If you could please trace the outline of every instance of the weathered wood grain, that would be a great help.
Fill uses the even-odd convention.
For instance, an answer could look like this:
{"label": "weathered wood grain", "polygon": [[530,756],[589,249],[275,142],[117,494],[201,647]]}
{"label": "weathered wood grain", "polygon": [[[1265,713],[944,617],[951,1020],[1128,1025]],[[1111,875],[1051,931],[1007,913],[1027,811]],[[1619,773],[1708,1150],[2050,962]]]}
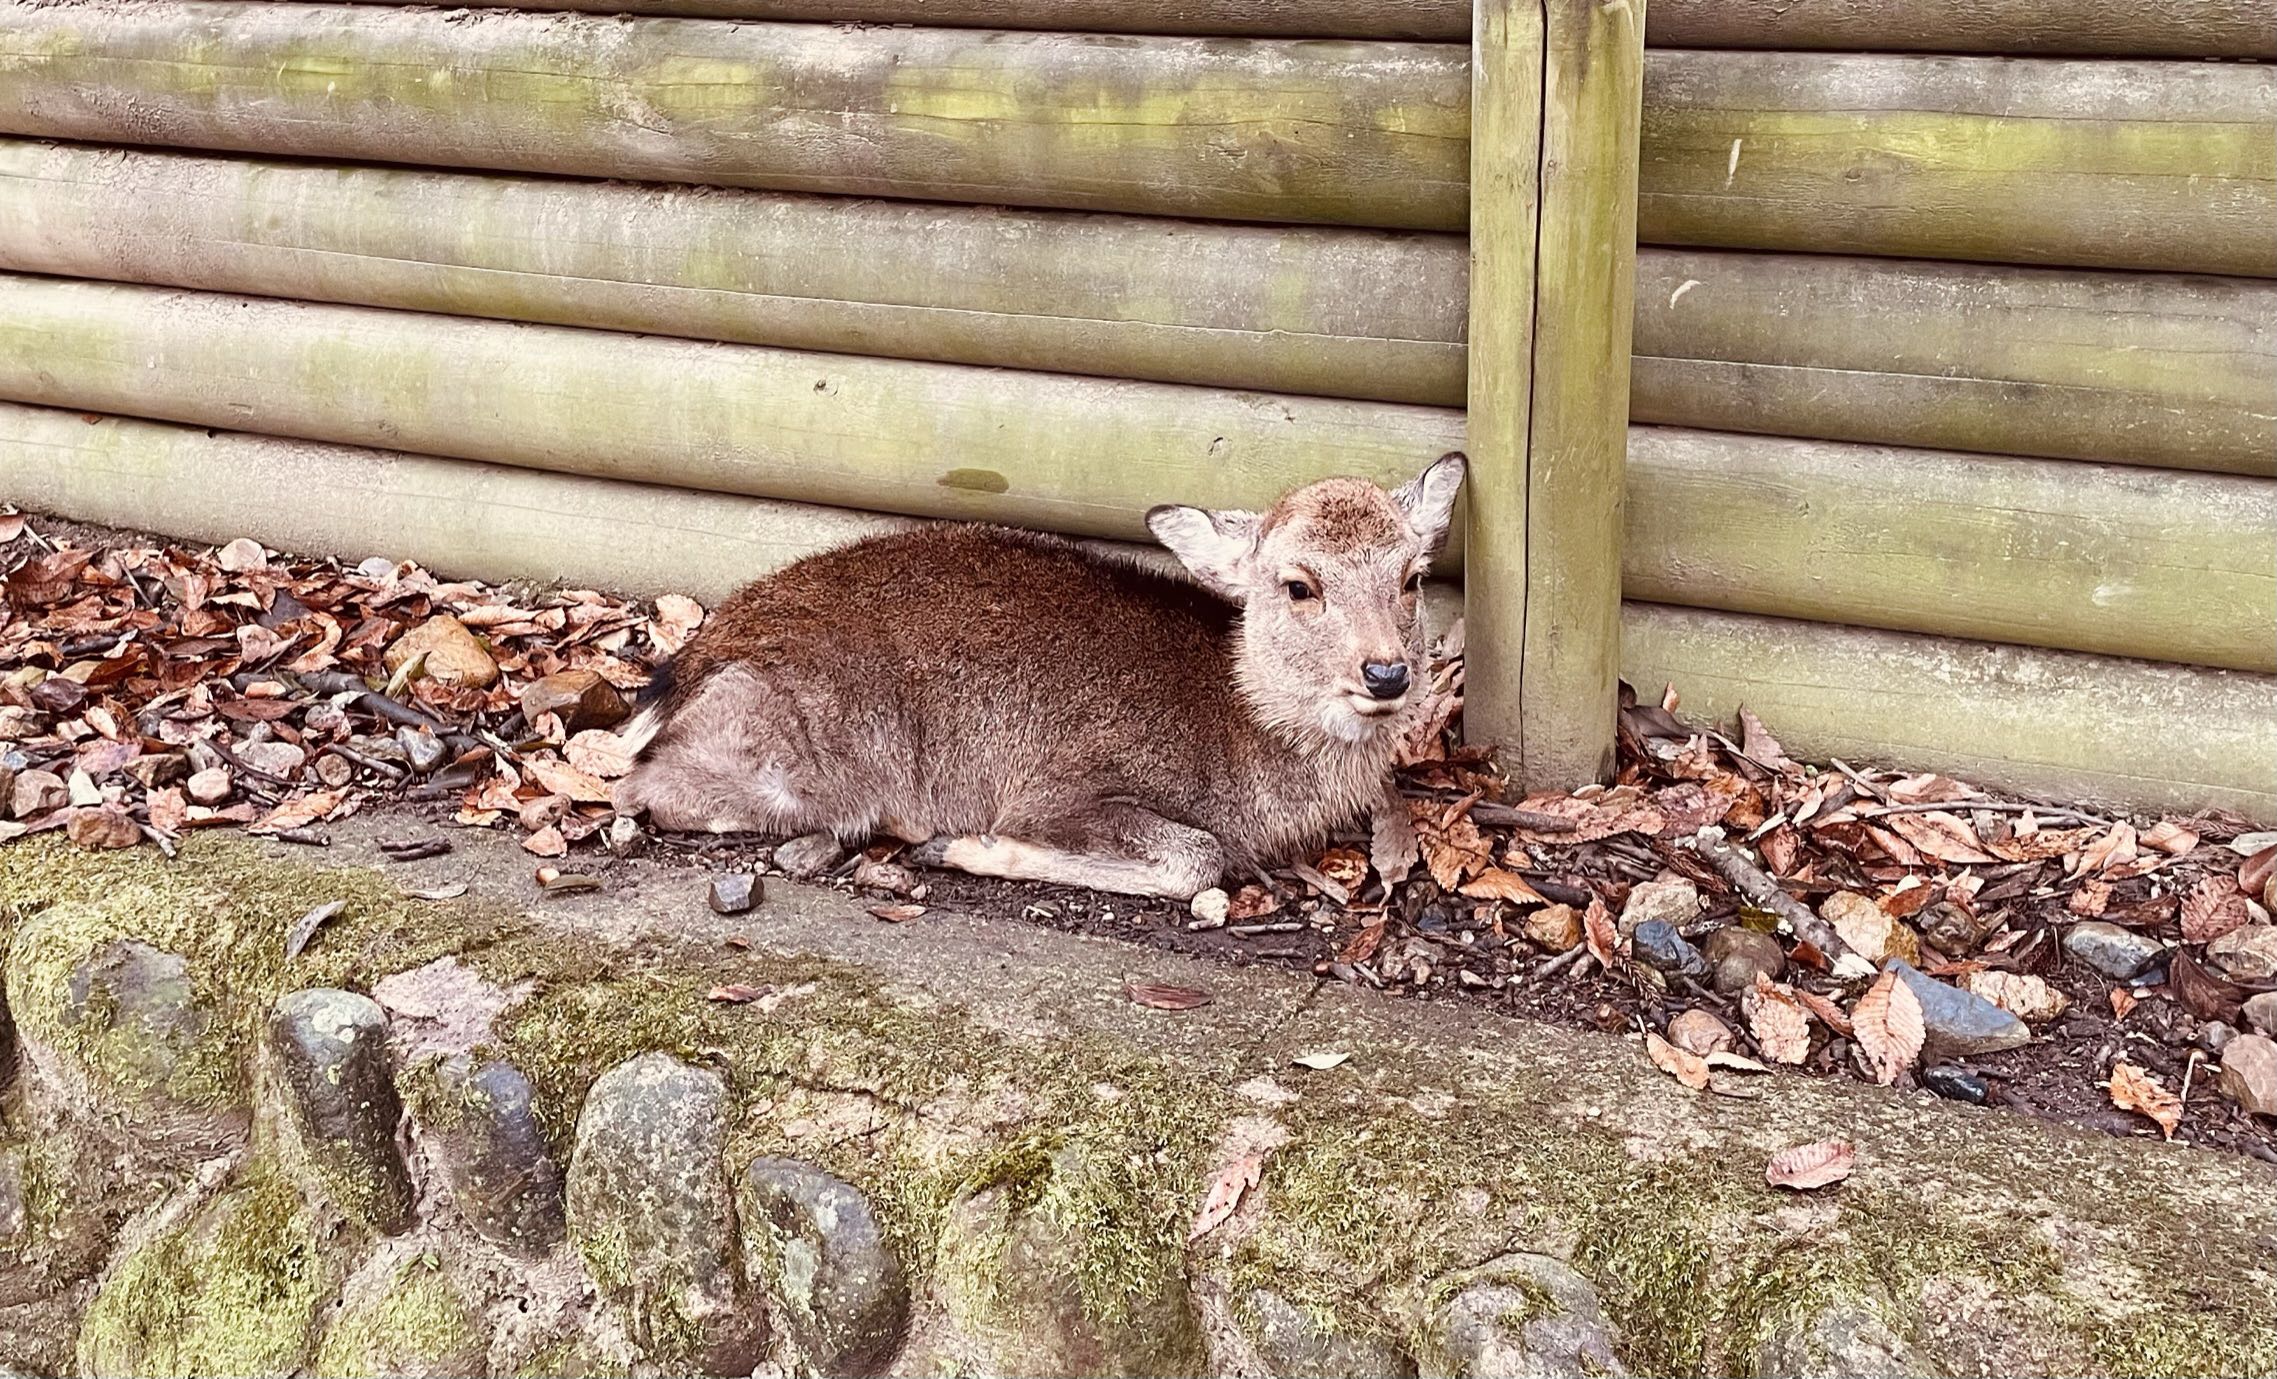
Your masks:
{"label": "weathered wood grain", "polygon": [[1652,243],[2277,276],[2277,71],[2277,67],[2237,64],[1879,55],[1661,51],[1648,55],[1638,209],[1640,237]]}
{"label": "weathered wood grain", "polygon": [[[2097,0],[1838,0],[1798,5],[1788,0],[1658,0],[1647,19],[1647,42],[1662,47],[2170,57],[2277,57],[2277,28],[2260,0],[2148,0],[2120,6]],[[546,0],[515,7],[611,13],[834,23],[898,24],[1112,33],[1405,39],[1462,43],[1470,36],[1468,0]],[[503,6],[507,0],[473,0],[476,7]]]}
{"label": "weathered wood grain", "polygon": [[1844,257],[1648,249],[1639,252],[1631,413],[1634,420],[1729,430],[2277,476],[2277,282],[2193,275],[2090,272]]}
{"label": "weathered wood grain", "polygon": [[0,2],[0,131],[90,140],[949,201],[1428,229],[1460,228],[1464,219],[1468,82],[1463,51],[1454,45],[1043,34],[937,28],[861,29],[814,25],[289,3],[39,4]]}
{"label": "weathered wood grain", "polygon": [[1688,716],[1730,723],[1742,704],[1756,712],[1797,758],[1931,770],[2032,797],[2186,811],[2223,807],[2264,823],[2277,821],[2277,677],[1638,603],[1624,609],[1623,675],[1648,698],[1673,683]]}
{"label": "weathered wood grain", "polygon": [[1462,440],[1459,411],[835,355],[129,286],[0,275],[0,399],[593,475],[925,516],[991,520],[1087,535],[1145,539],[1144,509],[1161,501],[1250,507],[1302,482],[1340,472],[1400,483]]}
{"label": "weathered wood grain", "polygon": [[1639,426],[1629,433],[1624,583],[1628,597],[1658,602],[2277,673],[2277,480],[1761,437]]}
{"label": "weathered wood grain", "polygon": [[[1634,189],[1642,59],[1642,0],[1552,0],[1543,6],[1539,133],[1529,134],[1522,105],[1482,83],[1473,110],[1479,136],[1474,148],[1473,263],[1470,430],[1475,453],[1487,440],[1486,483],[1524,489],[1480,501],[1465,596],[1480,613],[1466,676],[1466,724],[1474,737],[1515,747],[1511,763],[1531,786],[1574,785],[1606,776],[1613,769],[1621,578],[1621,512],[1635,238]],[[1490,546],[1523,539],[1522,585],[1498,588]],[[1529,145],[1538,155],[1538,201],[1521,186],[1489,191],[1503,166],[1522,165]],[[1519,361],[1530,354],[1523,409],[1510,398]],[[1537,59],[1510,45],[1496,60],[1512,69]],[[1523,648],[1515,699],[1507,682],[1512,646]],[[1481,20],[1479,70],[1487,72],[1492,28]],[[1519,466],[1499,454],[1517,439]]]}
{"label": "weathered wood grain", "polygon": [[2277,19],[2262,0],[2138,0],[2120,5],[2101,0],[1812,0],[1655,0],[1647,32],[1653,45],[1690,48],[1812,49],[2133,57],[2277,57]]}
{"label": "weathered wood grain", "polygon": [[1281,227],[279,161],[0,139],[0,268],[841,352],[1206,384],[1233,388],[1455,405],[1462,401],[1465,246],[1459,236],[1305,227]]}

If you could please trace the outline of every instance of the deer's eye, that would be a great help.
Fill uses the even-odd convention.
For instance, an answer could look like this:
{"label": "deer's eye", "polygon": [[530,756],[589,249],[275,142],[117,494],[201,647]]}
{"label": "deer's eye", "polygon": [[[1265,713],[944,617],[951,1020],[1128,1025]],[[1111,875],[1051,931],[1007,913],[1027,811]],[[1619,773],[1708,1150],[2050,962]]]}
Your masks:
{"label": "deer's eye", "polygon": [[1286,583],[1284,587],[1292,602],[1303,602],[1318,597],[1310,585],[1302,581],[1293,580]]}

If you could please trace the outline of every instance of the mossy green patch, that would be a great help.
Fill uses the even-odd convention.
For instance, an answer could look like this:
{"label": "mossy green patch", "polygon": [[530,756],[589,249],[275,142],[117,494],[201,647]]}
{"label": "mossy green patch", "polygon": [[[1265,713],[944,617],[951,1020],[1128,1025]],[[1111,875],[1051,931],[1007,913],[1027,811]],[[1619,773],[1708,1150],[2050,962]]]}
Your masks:
{"label": "mossy green patch", "polygon": [[274,1168],[256,1162],[236,1183],[181,1223],[143,1243],[125,1258],[89,1306],[78,1343],[79,1368],[86,1373],[160,1375],[265,1375],[293,1373],[306,1363],[315,1312],[339,1284],[341,1263],[319,1235],[296,1188]]}
{"label": "mossy green patch", "polygon": [[482,1371],[485,1348],[465,1296],[439,1261],[422,1258],[405,1263],[379,1291],[347,1302],[332,1320],[317,1351],[314,1371],[320,1375],[357,1379],[367,1376],[468,1374]]}

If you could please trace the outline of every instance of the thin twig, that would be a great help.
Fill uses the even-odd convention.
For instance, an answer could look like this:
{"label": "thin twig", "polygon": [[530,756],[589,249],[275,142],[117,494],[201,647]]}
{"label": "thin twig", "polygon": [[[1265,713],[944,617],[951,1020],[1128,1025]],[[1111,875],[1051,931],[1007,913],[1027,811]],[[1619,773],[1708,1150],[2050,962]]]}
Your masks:
{"label": "thin twig", "polygon": [[319,755],[328,754],[337,756],[353,765],[373,772],[393,781],[400,782],[408,774],[406,770],[393,764],[356,751],[339,743],[331,743],[320,749]]}
{"label": "thin twig", "polygon": [[1557,956],[1550,959],[1534,971],[1533,975],[1536,980],[1545,980],[1578,963],[1588,952],[1587,943],[1578,943]]}
{"label": "thin twig", "polygon": [[1984,800],[1951,801],[1890,804],[1873,812],[1856,815],[1861,821],[1893,814],[1907,814],[1940,811],[1986,811],[2011,813],[2036,812],[2043,822],[2075,822],[2111,827],[2115,821],[2071,809],[2056,809],[2024,802],[2011,802]]}
{"label": "thin twig", "polygon": [[1832,926],[1786,892],[1776,881],[1732,847],[1721,829],[1710,825],[1678,845],[1690,847],[1757,906],[1784,919],[1796,935],[1817,947],[1832,962],[1852,952]]}
{"label": "thin twig", "polygon": [[206,745],[231,766],[253,777],[283,786],[292,787],[294,782],[247,763],[223,743],[219,734],[206,740]]}
{"label": "thin twig", "polygon": [[1883,787],[1869,780],[1849,765],[1838,758],[1829,758],[1832,764],[1862,790],[1877,799],[1887,803],[1890,797]]}
{"label": "thin twig", "polygon": [[1579,825],[1576,820],[1556,815],[1488,802],[1477,802],[1472,805],[1469,812],[1475,822],[1492,826],[1514,827],[1535,833],[1566,834],[1578,831]]}

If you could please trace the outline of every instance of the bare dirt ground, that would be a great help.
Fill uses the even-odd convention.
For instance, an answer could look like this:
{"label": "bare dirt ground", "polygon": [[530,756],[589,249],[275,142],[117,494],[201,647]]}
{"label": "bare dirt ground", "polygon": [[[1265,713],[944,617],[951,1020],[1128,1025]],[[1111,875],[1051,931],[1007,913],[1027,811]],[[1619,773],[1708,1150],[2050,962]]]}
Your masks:
{"label": "bare dirt ground", "polygon": [[[880,923],[921,924],[934,908],[1118,939],[1234,965],[1270,964],[1431,1002],[1474,1005],[1555,1024],[1649,1034],[1655,1062],[1705,1095],[1777,1096],[1781,1075],[1880,1080],[2125,1135],[2160,1135],[2277,1162],[2277,1121],[2246,1111],[2223,1056],[2253,1025],[2245,1004],[2277,983],[2255,965],[2277,863],[2277,841],[2217,815],[2137,820],[2076,806],[2000,799],[1938,775],[1789,761],[1768,724],[1692,725],[1654,688],[1622,710],[1621,773],[1609,788],[1525,797],[1460,739],[1460,634],[1443,651],[1403,778],[1419,846],[1386,884],[1357,835],[1270,876],[1228,878],[1222,910],[900,868],[893,850],[792,862],[860,892]],[[731,876],[768,867],[776,839],[659,836],[612,811],[606,781],[624,768],[610,732],[628,697],[700,624],[704,611],[685,598],[641,606],[601,594],[445,582],[407,565],[294,559],[240,541],[215,551],[39,518],[0,517],[0,840],[60,829],[83,847],[168,847],[187,829],[238,826],[315,848],[350,813],[381,821],[407,858],[438,851],[469,827],[511,831],[541,887],[608,886],[633,857]],[[2081,924],[2102,924],[2142,958],[2092,966],[2076,952]],[[1132,1000],[1175,1007],[1206,992],[1133,990]],[[1739,844],[1735,862],[1698,841],[1706,826]]]}

